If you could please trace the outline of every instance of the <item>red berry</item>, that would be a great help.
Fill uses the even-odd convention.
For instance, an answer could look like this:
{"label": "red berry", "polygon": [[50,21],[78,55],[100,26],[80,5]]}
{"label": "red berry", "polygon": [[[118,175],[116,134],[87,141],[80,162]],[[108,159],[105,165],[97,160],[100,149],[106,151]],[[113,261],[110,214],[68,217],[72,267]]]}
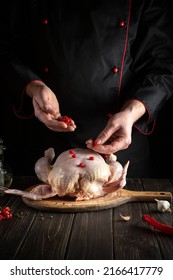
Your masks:
{"label": "red berry", "polygon": [[89,160],[94,160],[94,158],[95,157],[91,156],[90,155]]}
{"label": "red berry", "polygon": [[98,141],[96,140],[93,141],[93,146],[94,146],[98,145]]}
{"label": "red berry", "polygon": [[110,114],[109,112],[107,115],[108,118],[111,118],[112,116],[111,112]]}
{"label": "red berry", "polygon": [[73,153],[72,158],[76,158],[76,154],[74,154]]}
{"label": "red berry", "polygon": [[3,220],[4,218],[1,214],[0,216],[0,220]]}
{"label": "red berry", "polygon": [[104,156],[103,154],[104,159],[107,159],[108,157],[109,156],[105,154]]}
{"label": "red berry", "polygon": [[0,220],[8,219],[12,218],[12,214],[10,212],[11,208],[10,210],[10,207],[4,207],[4,209],[3,207],[1,211],[0,209]]}
{"label": "red berry", "polygon": [[67,124],[67,125],[71,124],[72,119],[67,116],[62,116],[58,118],[58,120],[63,122]]}
{"label": "red berry", "polygon": [[9,214],[10,212],[4,209],[3,208],[2,213],[4,216],[5,216]]}
{"label": "red berry", "polygon": [[12,218],[12,214],[10,213],[6,215],[6,219],[11,219]]}
{"label": "red berry", "polygon": [[10,207],[4,207],[3,210],[11,212],[9,211],[11,210]]}
{"label": "red berry", "polygon": [[73,150],[69,150],[69,151],[70,154],[74,154],[74,151]]}
{"label": "red berry", "polygon": [[77,165],[78,167],[83,168],[85,167],[85,164],[81,162],[81,163]]}

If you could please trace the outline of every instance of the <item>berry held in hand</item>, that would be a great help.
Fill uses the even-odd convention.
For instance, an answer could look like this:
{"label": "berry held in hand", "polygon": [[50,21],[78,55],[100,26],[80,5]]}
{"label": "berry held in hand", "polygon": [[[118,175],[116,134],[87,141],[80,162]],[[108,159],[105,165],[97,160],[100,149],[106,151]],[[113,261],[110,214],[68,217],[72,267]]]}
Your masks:
{"label": "berry held in hand", "polygon": [[70,125],[72,121],[72,119],[67,116],[62,116],[58,118],[58,122],[59,121],[66,123],[68,125]]}

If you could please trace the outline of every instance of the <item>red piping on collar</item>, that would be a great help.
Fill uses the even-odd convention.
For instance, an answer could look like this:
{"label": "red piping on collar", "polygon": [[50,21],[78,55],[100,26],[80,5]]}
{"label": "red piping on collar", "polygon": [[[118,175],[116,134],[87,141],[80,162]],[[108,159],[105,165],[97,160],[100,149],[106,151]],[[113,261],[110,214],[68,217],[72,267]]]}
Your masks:
{"label": "red piping on collar", "polygon": [[118,91],[118,97],[120,96],[122,81],[122,76],[124,67],[124,63],[126,54],[128,39],[128,35],[130,34],[128,34],[130,22],[131,8],[132,0],[130,0],[129,3],[128,14],[128,18],[126,30],[126,36],[125,41],[123,54],[122,59],[121,65],[120,76]]}

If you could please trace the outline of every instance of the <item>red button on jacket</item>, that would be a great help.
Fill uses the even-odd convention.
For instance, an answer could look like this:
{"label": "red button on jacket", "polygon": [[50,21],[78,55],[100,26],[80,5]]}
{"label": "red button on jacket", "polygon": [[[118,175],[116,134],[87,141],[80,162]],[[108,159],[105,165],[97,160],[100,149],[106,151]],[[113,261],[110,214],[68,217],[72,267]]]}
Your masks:
{"label": "red button on jacket", "polygon": [[119,24],[120,27],[123,27],[125,24],[124,20],[123,22],[122,20]]}
{"label": "red button on jacket", "polygon": [[115,67],[111,70],[115,73],[116,73],[120,70],[116,67]]}
{"label": "red button on jacket", "polygon": [[46,19],[45,19],[41,22],[45,25],[49,24],[48,23],[48,20]]}

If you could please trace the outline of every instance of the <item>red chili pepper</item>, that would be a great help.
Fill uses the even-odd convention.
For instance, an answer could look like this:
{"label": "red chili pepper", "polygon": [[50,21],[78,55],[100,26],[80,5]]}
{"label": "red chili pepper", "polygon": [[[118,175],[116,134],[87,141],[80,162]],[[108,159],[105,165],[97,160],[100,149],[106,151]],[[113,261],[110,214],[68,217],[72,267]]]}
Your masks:
{"label": "red chili pepper", "polygon": [[151,225],[156,229],[162,232],[163,233],[171,235],[173,235],[173,226],[171,226],[161,223],[152,217],[148,215],[144,214],[142,217],[143,221]]}

